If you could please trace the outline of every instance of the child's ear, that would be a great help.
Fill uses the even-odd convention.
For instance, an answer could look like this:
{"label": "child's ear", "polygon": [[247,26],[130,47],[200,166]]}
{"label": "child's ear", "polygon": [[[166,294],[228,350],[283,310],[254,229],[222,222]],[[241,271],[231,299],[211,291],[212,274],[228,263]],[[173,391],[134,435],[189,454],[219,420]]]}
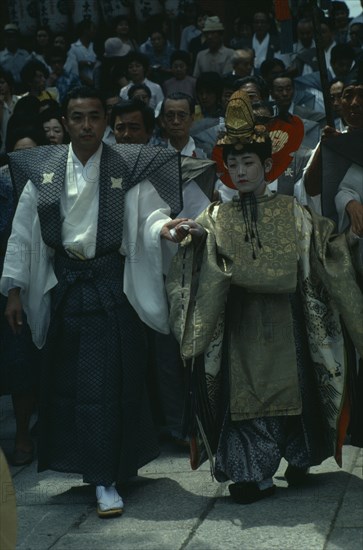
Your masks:
{"label": "child's ear", "polygon": [[264,169],[265,173],[269,173],[271,171],[272,167],[272,162],[273,164],[272,158],[269,158],[265,160],[264,165]]}

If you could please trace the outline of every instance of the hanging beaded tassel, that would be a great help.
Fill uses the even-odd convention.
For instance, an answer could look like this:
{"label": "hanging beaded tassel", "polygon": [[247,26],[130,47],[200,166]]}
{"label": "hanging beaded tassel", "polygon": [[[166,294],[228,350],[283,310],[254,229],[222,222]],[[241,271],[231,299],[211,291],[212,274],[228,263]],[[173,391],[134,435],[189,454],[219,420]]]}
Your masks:
{"label": "hanging beaded tassel", "polygon": [[233,200],[237,203],[238,208],[242,211],[245,229],[245,242],[251,242],[252,254],[253,259],[257,259],[256,250],[256,242],[258,248],[261,249],[262,248],[262,244],[260,240],[257,223],[258,219],[258,210],[257,201],[255,196],[253,192],[247,193],[242,194],[237,198],[236,196]]}

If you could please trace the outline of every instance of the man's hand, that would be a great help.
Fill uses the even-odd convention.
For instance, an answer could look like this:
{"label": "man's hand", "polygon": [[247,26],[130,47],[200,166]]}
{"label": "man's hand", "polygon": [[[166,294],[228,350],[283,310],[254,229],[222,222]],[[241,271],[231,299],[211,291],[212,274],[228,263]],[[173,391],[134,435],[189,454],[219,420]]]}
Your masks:
{"label": "man's hand", "polygon": [[177,225],[181,224],[186,223],[188,219],[186,218],[177,218],[173,220],[171,220],[164,225],[161,230],[160,234],[161,238],[174,242],[180,242],[187,235],[187,231],[183,237],[178,240],[177,239],[177,235],[175,229]]}
{"label": "man's hand", "polygon": [[193,220],[186,218],[181,219],[176,219],[171,221],[164,225],[161,231],[161,237],[176,243],[180,242],[189,234],[195,237],[199,238],[203,237],[205,233],[205,229],[199,224]]}
{"label": "man's hand", "polygon": [[351,200],[346,206],[346,210],[350,218],[351,224],[351,228],[352,232],[360,237],[363,237],[363,205],[359,202],[355,200]]}
{"label": "man's hand", "polygon": [[333,137],[335,137],[341,135],[341,132],[337,130],[333,127],[327,125],[327,126],[324,127],[321,134],[321,137],[323,141],[328,138]]}
{"label": "man's hand", "polygon": [[22,306],[20,298],[20,288],[14,288],[9,290],[7,303],[5,311],[5,316],[14,334],[20,334],[22,327],[23,323],[22,318]]}

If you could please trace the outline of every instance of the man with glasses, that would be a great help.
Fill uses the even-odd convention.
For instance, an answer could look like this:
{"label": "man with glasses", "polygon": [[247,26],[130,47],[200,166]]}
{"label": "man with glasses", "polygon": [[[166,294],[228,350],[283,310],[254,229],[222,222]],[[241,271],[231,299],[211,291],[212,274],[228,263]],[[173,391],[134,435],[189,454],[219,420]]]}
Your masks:
{"label": "man with glasses", "polygon": [[162,125],[168,138],[167,147],[174,149],[183,155],[198,158],[206,158],[204,151],[196,148],[194,140],[190,135],[190,131],[194,118],[194,101],[190,96],[181,92],[176,92],[171,94],[163,101],[160,113]]}

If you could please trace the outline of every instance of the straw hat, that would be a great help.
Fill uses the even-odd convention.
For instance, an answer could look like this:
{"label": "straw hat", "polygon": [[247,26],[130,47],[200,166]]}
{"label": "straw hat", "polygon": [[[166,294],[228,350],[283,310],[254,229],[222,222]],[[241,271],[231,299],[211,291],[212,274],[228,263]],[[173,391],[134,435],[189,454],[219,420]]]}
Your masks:
{"label": "straw hat", "polygon": [[104,57],[110,58],[115,57],[121,57],[126,55],[131,49],[129,45],[125,44],[117,37],[113,37],[107,39],[104,44]]}
{"label": "straw hat", "polygon": [[12,23],[7,23],[4,28],[4,32],[19,32],[18,26],[16,24]]}
{"label": "straw hat", "polygon": [[224,26],[220,20],[218,16],[212,16],[206,18],[203,29],[203,32],[224,31]]}

